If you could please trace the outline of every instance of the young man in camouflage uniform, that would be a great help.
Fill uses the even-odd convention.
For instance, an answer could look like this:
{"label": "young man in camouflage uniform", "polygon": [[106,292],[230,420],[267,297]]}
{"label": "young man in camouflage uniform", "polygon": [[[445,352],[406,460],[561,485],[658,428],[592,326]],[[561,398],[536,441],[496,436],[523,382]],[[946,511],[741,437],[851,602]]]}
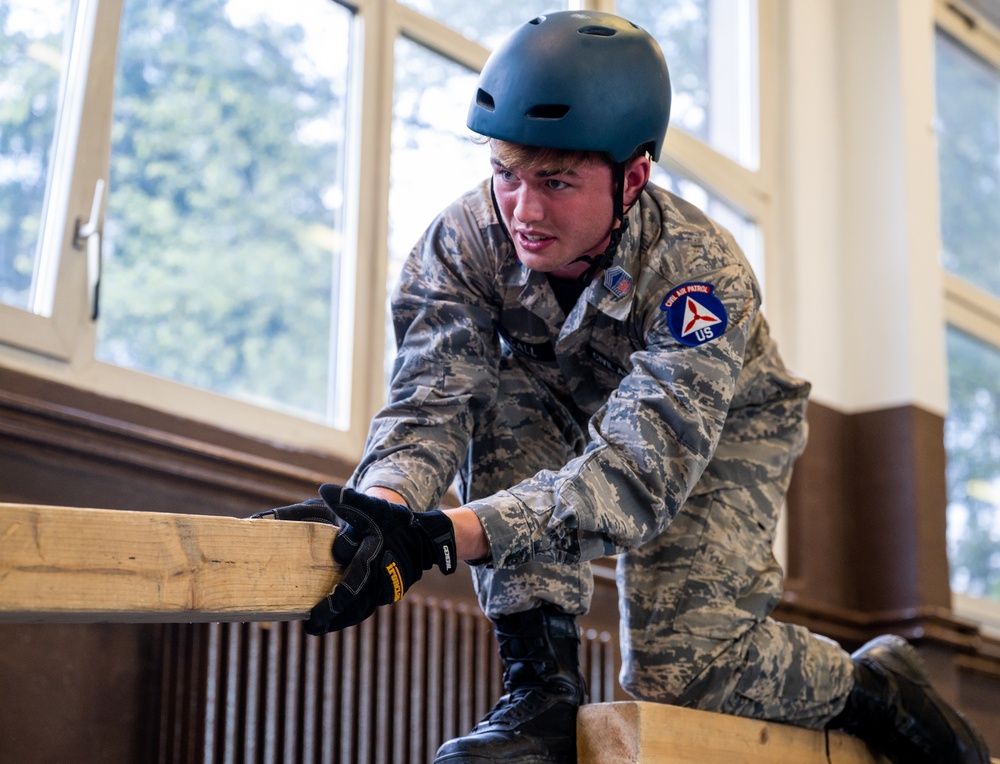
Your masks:
{"label": "young man in camouflage uniform", "polygon": [[[469,128],[491,139],[493,176],[443,211],[414,248],[392,300],[399,349],[388,404],[372,423],[365,454],[348,488],[322,487],[323,500],[272,511],[281,519],[325,519],[342,526],[333,554],[345,568],[344,582],[314,612],[306,628],[318,634],[358,623],[379,605],[395,601],[433,563],[450,574],[460,558],[471,561],[481,607],[494,624],[505,669],[505,695],[470,735],[443,744],[437,764],[574,762],[575,714],[587,695],[577,664],[577,615],[587,612],[593,589],[588,559],[618,554],[624,688],[635,697],[816,728],[837,727],[858,734],[899,762],[987,762],[988,754],[976,732],[930,688],[914,650],[902,640],[884,636],[850,656],[834,643],[769,617],[781,594],[782,574],[772,554],[777,517],[795,461],[804,447],[808,384],[786,371],[767,329],[756,279],[732,236],[688,203],[646,182],[667,128],[671,90],[661,51],[648,34],[620,18],[597,12],[561,12],[535,19],[515,31],[487,61],[469,115]],[[457,474],[463,507],[443,512],[434,509]]]}

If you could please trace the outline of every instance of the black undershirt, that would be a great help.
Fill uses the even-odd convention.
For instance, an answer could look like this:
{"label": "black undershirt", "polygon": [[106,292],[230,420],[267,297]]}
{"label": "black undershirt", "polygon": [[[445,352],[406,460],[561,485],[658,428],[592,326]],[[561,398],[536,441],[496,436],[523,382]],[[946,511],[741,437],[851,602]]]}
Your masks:
{"label": "black undershirt", "polygon": [[586,288],[587,284],[580,284],[579,279],[575,278],[568,279],[556,277],[550,274],[546,274],[550,285],[560,306],[567,317],[572,310],[580,296]]}

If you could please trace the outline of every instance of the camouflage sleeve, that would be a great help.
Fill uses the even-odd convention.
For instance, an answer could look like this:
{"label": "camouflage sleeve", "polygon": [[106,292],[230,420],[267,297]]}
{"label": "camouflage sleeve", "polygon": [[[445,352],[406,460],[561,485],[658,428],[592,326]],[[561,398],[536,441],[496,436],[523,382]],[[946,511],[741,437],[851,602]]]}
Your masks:
{"label": "camouflage sleeve", "polygon": [[528,561],[575,563],[637,547],[663,530],[695,487],[719,443],[759,308],[758,293],[747,270],[735,264],[691,280],[713,283],[729,317],[726,333],[694,348],[680,342],[669,329],[664,311],[651,310],[645,327],[646,347],[632,355],[633,368],[590,422],[591,443],[583,454],[556,472],[544,472],[491,497],[470,504],[485,528],[494,567],[515,567]]}
{"label": "camouflage sleeve", "polygon": [[470,208],[460,201],[446,210],[430,227],[409,255],[392,298],[391,308],[398,349],[393,369],[388,403],[372,421],[364,455],[350,482],[361,490],[377,485],[398,491],[417,511],[437,507],[467,452],[475,412],[488,405],[495,394],[499,347],[493,324],[498,311],[490,279],[496,272],[496,263]]}

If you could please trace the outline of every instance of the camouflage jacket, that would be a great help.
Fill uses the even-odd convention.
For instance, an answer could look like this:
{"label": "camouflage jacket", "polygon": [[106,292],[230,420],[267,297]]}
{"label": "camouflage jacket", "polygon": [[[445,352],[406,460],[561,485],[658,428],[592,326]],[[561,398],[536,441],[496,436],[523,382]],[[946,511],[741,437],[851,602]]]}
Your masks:
{"label": "camouflage jacket", "polygon": [[522,266],[496,214],[486,181],[443,211],[416,245],[405,264],[391,303],[399,347],[388,404],[373,420],[363,458],[351,482],[361,490],[378,485],[398,490],[416,511],[437,506],[466,455],[476,414],[494,400],[500,353],[516,353],[558,398],[571,400],[589,421],[590,442],[583,454],[556,471],[543,471],[490,497],[470,503],[485,527],[495,567],[512,567],[529,560],[573,563],[634,548],[664,529],[690,494],[716,490],[732,491],[737,506],[741,487],[764,484],[786,474],[805,441],[804,408],[810,386],[786,371],[760,311],[761,291],[748,263],[731,235],[689,203],[650,184],[629,214],[613,267],[590,284],[567,317],[561,310],[545,275]]}

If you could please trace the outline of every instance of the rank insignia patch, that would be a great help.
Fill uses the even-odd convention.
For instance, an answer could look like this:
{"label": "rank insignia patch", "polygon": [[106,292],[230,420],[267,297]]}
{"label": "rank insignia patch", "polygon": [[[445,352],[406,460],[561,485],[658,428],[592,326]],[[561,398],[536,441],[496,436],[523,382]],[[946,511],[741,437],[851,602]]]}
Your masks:
{"label": "rank insignia patch", "polygon": [[691,282],[682,285],[673,290],[662,302],[661,308],[667,315],[668,327],[675,338],[685,345],[695,347],[720,336],[727,330],[728,316],[723,303],[713,294],[714,286],[710,284]]}
{"label": "rank insignia patch", "polygon": [[619,266],[615,266],[605,271],[603,281],[604,285],[615,297],[619,299],[625,296],[631,291],[633,282],[632,276]]}

